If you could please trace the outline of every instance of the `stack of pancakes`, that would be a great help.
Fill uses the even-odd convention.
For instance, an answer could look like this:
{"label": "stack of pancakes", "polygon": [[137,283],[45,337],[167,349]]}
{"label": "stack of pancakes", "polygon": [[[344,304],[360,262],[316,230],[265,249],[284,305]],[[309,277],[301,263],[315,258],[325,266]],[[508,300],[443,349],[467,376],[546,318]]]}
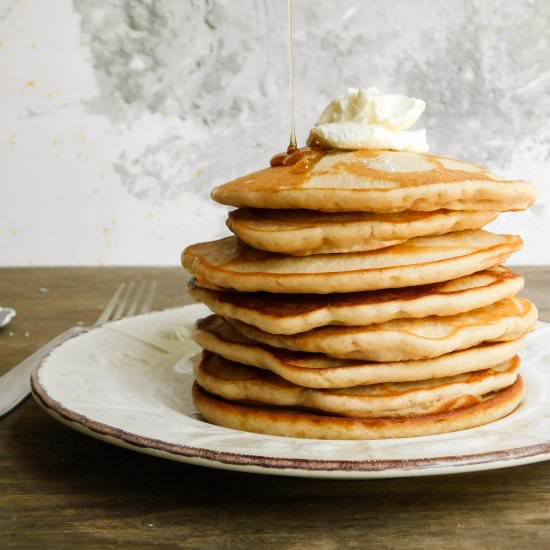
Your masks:
{"label": "stack of pancakes", "polygon": [[503,211],[526,209],[536,198],[535,188],[529,182],[504,180],[477,166],[434,155],[387,151],[326,151],[307,149],[277,159],[276,165],[215,188],[213,199],[239,208],[229,214],[228,225],[235,236],[189,246],[183,253],[183,265],[194,275],[189,292],[216,313],[198,322],[194,338],[205,349],[197,369],[193,395],[196,406],[207,420],[230,428],[282,436],[336,439],[363,439],[413,436],[446,432],[476,426],[505,416],[517,407],[524,393],[517,354],[537,318],[536,308],[527,300],[515,296],[523,286],[523,278],[500,265],[523,244],[519,236],[494,234],[480,229]]}

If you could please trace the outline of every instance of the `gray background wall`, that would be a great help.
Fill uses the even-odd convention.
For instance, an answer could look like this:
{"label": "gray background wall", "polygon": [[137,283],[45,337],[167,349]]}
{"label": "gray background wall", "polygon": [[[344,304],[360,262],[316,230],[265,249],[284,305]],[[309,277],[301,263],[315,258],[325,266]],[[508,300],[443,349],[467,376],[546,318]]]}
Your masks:
{"label": "gray background wall", "polygon": [[[207,199],[211,186],[265,165],[273,154],[285,148],[288,138],[286,1],[282,0],[111,0],[103,1],[83,0],[0,0],[0,202],[9,206],[0,217],[0,264],[174,264],[183,245],[224,235],[225,210]],[[424,98],[428,109],[421,120],[433,151],[484,164],[503,175],[533,180],[540,189],[540,202],[527,213],[503,215],[492,227],[495,231],[521,233],[527,245],[514,259],[520,263],[550,263],[550,224],[548,180],[550,152],[550,1],[458,0],[295,0],[298,140],[302,143],[326,103],[350,86],[371,86]]]}

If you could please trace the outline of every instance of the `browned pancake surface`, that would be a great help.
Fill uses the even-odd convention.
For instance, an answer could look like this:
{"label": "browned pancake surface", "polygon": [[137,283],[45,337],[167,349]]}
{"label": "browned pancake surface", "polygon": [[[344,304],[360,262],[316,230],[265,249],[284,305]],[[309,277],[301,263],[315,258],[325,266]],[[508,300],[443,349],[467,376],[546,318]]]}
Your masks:
{"label": "browned pancake surface", "polygon": [[356,151],[332,151],[312,153],[312,158],[305,158],[294,165],[272,167],[244,176],[215,189],[212,194],[213,199],[221,203],[242,207],[269,208],[302,208],[338,212],[347,211],[396,212],[408,210],[429,211],[445,208],[455,210],[510,210],[526,208],[536,199],[536,190],[532,184],[522,181],[505,180],[497,177],[479,166],[434,155],[407,152],[360,150]]}
{"label": "browned pancake surface", "polygon": [[439,210],[431,212],[419,212],[411,211],[396,213],[350,212],[332,213],[308,210],[267,210],[246,208],[230,212],[227,221],[228,228],[245,242],[254,248],[298,256],[327,253],[342,253],[375,250],[398,244],[415,237],[430,235],[438,235],[456,231],[481,228],[495,219],[499,213],[488,210],[484,211],[461,211]]}
{"label": "browned pancake surface", "polygon": [[423,380],[486,369],[510,359],[520,351],[523,343],[522,339],[503,342],[487,343],[432,359],[411,361],[385,362],[372,362],[349,359],[337,359],[321,354],[293,351],[273,347],[250,340],[236,330],[233,326],[217,315],[213,315],[199,321],[194,332],[194,338],[203,348],[227,359],[273,372],[293,383],[304,387],[321,388],[343,388],[359,385],[401,381],[401,382]]}
{"label": "browned pancake surface", "polygon": [[501,418],[512,412],[520,404],[524,391],[524,385],[520,375],[512,386],[486,396],[480,400],[475,399],[471,404],[458,409],[425,416],[400,418],[352,418],[308,413],[304,411],[271,407],[263,407],[233,403],[208,393],[195,383],[193,387],[193,399],[196,406],[203,416],[212,423],[238,430],[281,436],[317,439],[373,439],[410,437],[449,432],[475,427]]}
{"label": "browned pancake surface", "polygon": [[[262,292],[210,291],[218,301],[245,309],[261,312],[267,315],[275,317],[288,317],[301,315],[324,308],[347,308],[359,305],[372,305],[390,302],[414,301],[424,297],[437,295],[446,296],[459,296],[463,295],[472,288],[488,285],[497,285],[502,282],[514,280],[520,284],[523,277],[506,268],[498,267],[477,273],[469,277],[472,281],[467,289],[459,286],[456,281],[451,281],[394,289],[384,289],[350,293],[328,294],[294,294],[288,295]],[[200,296],[200,287],[194,279],[189,285],[189,289],[192,295]]]}
{"label": "browned pancake surface", "polygon": [[534,327],[537,319],[537,309],[529,300],[513,297],[478,309],[455,315],[441,317],[433,316],[415,319],[398,319],[382,323],[363,326],[327,326],[296,334],[282,335],[268,333],[248,324],[232,319],[227,320],[248,338],[273,346],[293,350],[327,354],[332,357],[378,361],[399,361],[435,357],[461,349],[465,349],[485,341],[497,341],[514,340],[524,335]]}
{"label": "browned pancake surface", "polygon": [[464,406],[464,402],[468,402],[513,384],[517,378],[520,362],[517,356],[492,368],[449,377],[445,377],[416,382],[405,382],[364,385],[338,389],[314,389],[301,387],[271,373],[230,361],[209,352],[204,352],[201,360],[195,371],[197,381],[204,390],[223,398],[241,403],[250,402],[272,406],[295,407],[342,416],[359,417],[401,417],[431,414]]}
{"label": "browned pancake surface", "polygon": [[307,293],[324,294],[407,287],[455,279],[502,263],[510,254],[522,246],[522,238],[512,235],[497,235],[481,230],[470,230],[432,237],[418,237],[403,244],[376,251],[347,254],[329,254],[299,257],[292,257],[253,249],[234,237],[192,245],[186,248],[182,255],[182,263],[196,278],[200,286],[211,288],[231,288],[241,291],[264,291],[276,293]]}

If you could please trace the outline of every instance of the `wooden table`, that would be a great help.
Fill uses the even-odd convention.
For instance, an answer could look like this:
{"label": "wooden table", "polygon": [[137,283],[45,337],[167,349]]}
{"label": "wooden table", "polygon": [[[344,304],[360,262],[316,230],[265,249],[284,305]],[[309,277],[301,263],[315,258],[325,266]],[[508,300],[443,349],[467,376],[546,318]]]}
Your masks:
{"label": "wooden table", "polygon": [[[51,419],[30,398],[14,413],[0,421],[0,547],[73,549],[83,547],[104,548],[115,544],[123,547],[196,548],[432,548],[497,549],[550,548],[550,462],[490,472],[436,477],[367,481],[327,481],[250,475],[184,465],[127,451],[79,434]],[[19,269],[0,269],[0,304],[14,306],[19,313],[15,321],[0,333],[0,375],[69,325],[92,322],[119,282],[136,278],[158,279],[160,289],[156,305],[158,309],[185,303],[185,276],[179,268],[27,268]],[[542,314],[550,318],[550,268],[521,268],[528,282],[524,294],[536,301]]]}

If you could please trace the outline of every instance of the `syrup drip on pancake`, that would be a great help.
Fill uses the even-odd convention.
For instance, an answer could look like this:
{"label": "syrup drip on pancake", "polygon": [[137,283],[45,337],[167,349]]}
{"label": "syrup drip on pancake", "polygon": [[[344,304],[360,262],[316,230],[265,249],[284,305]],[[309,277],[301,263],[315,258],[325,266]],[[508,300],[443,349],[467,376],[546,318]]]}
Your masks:
{"label": "syrup drip on pancake", "polygon": [[289,115],[290,135],[289,144],[286,151],[279,153],[272,157],[270,164],[272,167],[281,166],[296,166],[292,170],[293,173],[308,173],[311,169],[322,156],[322,152],[318,148],[310,147],[298,148],[295,127],[295,73],[294,50],[294,31],[293,0],[288,0],[288,45],[289,67]]}
{"label": "syrup drip on pancake", "polygon": [[324,155],[324,151],[310,147],[306,147],[295,149],[291,151],[289,146],[289,151],[280,153],[271,158],[270,164],[272,167],[285,166],[292,166],[291,173],[300,174],[309,172],[322,157]]}

